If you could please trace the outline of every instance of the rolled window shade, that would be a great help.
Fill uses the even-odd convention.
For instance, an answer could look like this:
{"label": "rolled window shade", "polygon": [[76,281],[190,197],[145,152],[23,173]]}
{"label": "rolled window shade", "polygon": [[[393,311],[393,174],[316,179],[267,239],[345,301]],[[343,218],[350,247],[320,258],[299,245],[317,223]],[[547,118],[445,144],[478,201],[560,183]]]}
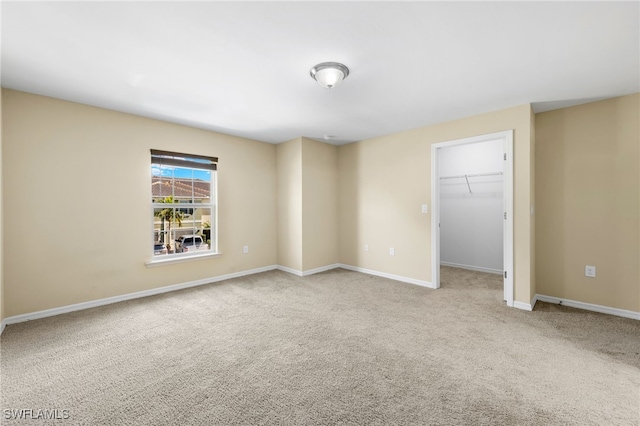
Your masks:
{"label": "rolled window shade", "polygon": [[218,158],[199,155],[186,154],[152,149],[151,152],[151,164],[166,165],[181,167],[209,170],[217,170],[217,166]]}

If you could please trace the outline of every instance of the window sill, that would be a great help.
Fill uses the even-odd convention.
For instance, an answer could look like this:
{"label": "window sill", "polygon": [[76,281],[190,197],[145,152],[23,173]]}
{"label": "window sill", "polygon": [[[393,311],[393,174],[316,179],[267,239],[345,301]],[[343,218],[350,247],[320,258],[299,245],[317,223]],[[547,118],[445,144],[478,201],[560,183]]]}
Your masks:
{"label": "window sill", "polygon": [[182,263],[194,261],[203,259],[207,259],[221,257],[223,253],[211,253],[201,254],[182,256],[170,256],[172,257],[154,259],[145,263],[146,267],[149,268],[168,265],[171,264]]}

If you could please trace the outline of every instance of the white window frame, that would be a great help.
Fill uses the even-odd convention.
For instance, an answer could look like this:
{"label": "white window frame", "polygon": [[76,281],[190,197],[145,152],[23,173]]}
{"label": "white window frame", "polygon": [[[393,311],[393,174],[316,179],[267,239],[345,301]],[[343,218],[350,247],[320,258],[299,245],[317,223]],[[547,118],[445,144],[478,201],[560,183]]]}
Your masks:
{"label": "white window frame", "polygon": [[[193,203],[194,199],[192,194],[191,202],[176,202],[170,205],[177,209],[206,209],[210,211],[210,243],[208,249],[182,253],[155,254],[153,245],[149,243],[151,260],[145,264],[150,267],[220,256],[218,249],[217,172],[217,158],[205,156],[156,150],[152,149],[150,173],[151,206],[150,210],[152,235],[149,242],[155,243],[155,237],[157,232],[155,210],[167,207],[167,203],[161,203],[155,202],[153,192],[154,177],[159,176],[153,172],[153,168],[159,166],[166,169],[171,169],[175,167],[185,170],[191,170],[193,179],[193,173],[204,170],[210,172],[209,191],[209,202],[203,203]],[[172,179],[190,179],[171,176]],[[175,236],[175,227],[170,231]],[[172,196],[175,196],[175,187],[172,192]],[[175,250],[175,240],[172,245]],[[201,226],[200,230],[205,229]]]}

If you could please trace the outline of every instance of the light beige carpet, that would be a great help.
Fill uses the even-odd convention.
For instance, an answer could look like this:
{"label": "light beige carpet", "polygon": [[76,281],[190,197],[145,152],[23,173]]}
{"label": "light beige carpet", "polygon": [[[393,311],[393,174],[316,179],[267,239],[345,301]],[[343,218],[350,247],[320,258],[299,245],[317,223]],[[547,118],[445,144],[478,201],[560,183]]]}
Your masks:
{"label": "light beige carpet", "polygon": [[[640,322],[540,302],[532,313],[506,308],[501,300],[501,276],[442,268],[442,289],[434,290],[340,269],[302,278],[278,270],[181,291],[9,326],[1,337],[1,424],[146,425],[243,425],[266,424],[309,425],[357,424],[370,425],[636,425],[640,423]],[[67,421],[7,420],[6,409],[69,410]]]}

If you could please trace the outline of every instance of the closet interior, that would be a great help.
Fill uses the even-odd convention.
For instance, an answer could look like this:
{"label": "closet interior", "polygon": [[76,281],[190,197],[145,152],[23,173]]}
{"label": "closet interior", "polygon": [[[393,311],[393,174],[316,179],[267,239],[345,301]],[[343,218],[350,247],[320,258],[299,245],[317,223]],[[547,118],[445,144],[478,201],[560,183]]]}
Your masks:
{"label": "closet interior", "polygon": [[503,185],[504,149],[501,139],[443,148],[439,155],[440,217],[440,264],[474,270],[502,274],[503,268]]}

